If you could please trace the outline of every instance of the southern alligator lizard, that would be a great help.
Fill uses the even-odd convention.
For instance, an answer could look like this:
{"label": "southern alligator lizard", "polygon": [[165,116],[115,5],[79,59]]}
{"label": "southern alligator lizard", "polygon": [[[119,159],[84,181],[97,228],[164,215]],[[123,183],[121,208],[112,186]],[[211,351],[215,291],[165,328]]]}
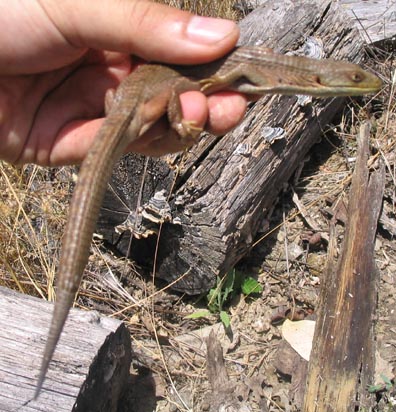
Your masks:
{"label": "southern alligator lizard", "polygon": [[303,57],[279,55],[264,47],[254,46],[237,48],[226,57],[208,64],[191,67],[166,66],[153,64],[141,65],[122,82],[116,92],[104,123],[99,131],[87,156],[82,164],[70,207],[69,216],[64,237],[58,274],[57,297],[49,333],[45,348],[35,394],[35,399],[39,395],[47,370],[62,330],[78,289],[88,258],[91,241],[103,196],[114,164],[124,151],[129,143],[138,138],[158,119],[167,114],[174,139],[177,133],[181,142],[180,147],[192,145],[200,131],[190,123],[183,121],[180,109],[179,94],[191,90],[200,90],[207,95],[220,90],[233,90],[252,95],[275,94],[303,94],[321,97],[359,95],[378,91],[382,83],[377,77],[364,71],[358,66],[347,62],[327,60],[314,60]]}

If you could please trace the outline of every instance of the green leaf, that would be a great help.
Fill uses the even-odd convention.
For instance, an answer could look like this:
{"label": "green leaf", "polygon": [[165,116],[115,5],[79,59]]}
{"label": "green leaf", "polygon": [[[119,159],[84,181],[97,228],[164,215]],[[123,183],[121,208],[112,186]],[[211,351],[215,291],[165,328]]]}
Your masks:
{"label": "green leaf", "polygon": [[222,306],[233,292],[235,277],[235,269],[232,269],[227,273],[225,281],[222,290],[223,288],[223,293],[221,305]]}
{"label": "green leaf", "polygon": [[218,278],[216,287],[211,289],[207,295],[208,305],[209,310],[213,313],[217,313],[222,311],[224,305],[231,295],[232,296],[234,286],[235,272],[234,270],[230,270],[222,279]]}
{"label": "green leaf", "polygon": [[375,393],[381,391],[383,389],[383,385],[370,385],[368,388],[368,392],[371,393]]}
{"label": "green leaf", "polygon": [[386,376],[382,374],[380,374],[380,375],[383,380],[385,384],[385,388],[388,392],[389,391],[392,389],[393,385],[392,381]]}
{"label": "green leaf", "polygon": [[249,277],[244,280],[244,281],[242,285],[242,291],[245,295],[249,295],[255,293],[260,293],[264,290],[260,283],[256,280],[250,277]]}
{"label": "green leaf", "polygon": [[393,386],[392,385],[392,383],[390,379],[385,375],[384,374],[380,374],[381,377],[385,384]]}
{"label": "green leaf", "polygon": [[200,310],[202,311],[197,311],[190,314],[184,317],[184,319],[197,319],[209,316],[210,315],[210,311],[206,310]]}
{"label": "green leaf", "polygon": [[209,310],[213,313],[217,313],[220,312],[218,299],[220,291],[217,287],[210,290],[207,296]]}
{"label": "green leaf", "polygon": [[230,318],[228,314],[224,311],[221,311],[220,314],[220,318],[222,322],[226,329],[227,328],[230,326]]}

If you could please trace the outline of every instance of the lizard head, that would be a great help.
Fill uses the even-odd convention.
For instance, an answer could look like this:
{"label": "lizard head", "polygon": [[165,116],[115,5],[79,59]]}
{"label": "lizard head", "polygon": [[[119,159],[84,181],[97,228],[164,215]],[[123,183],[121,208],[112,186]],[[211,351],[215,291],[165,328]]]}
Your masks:
{"label": "lizard head", "polygon": [[319,71],[316,80],[319,85],[318,90],[318,95],[329,96],[335,95],[340,96],[345,96],[362,95],[368,93],[374,93],[379,91],[382,86],[382,81],[377,76],[362,69],[357,65],[351,63],[335,61],[331,61],[331,71],[328,63],[326,70]]}

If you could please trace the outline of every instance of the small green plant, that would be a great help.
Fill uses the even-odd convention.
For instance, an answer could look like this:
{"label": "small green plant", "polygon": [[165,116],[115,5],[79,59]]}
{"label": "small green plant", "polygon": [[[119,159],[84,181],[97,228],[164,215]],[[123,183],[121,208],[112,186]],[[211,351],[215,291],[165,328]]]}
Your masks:
{"label": "small green plant", "polygon": [[384,391],[390,392],[392,389],[394,385],[390,379],[384,375],[382,374],[380,374],[381,378],[383,381],[384,382],[376,385],[370,385],[368,388],[368,392],[371,393],[385,392]]}
{"label": "small green plant", "polygon": [[254,279],[250,277],[248,277],[243,280],[241,287],[243,295],[249,296],[249,295],[261,293],[263,289],[261,285]]}
{"label": "small green plant", "polygon": [[262,286],[254,279],[232,268],[223,278],[218,278],[216,286],[210,290],[207,296],[208,306],[209,311],[199,311],[187,316],[187,318],[193,319],[207,316],[211,313],[218,313],[220,318],[220,319],[227,329],[230,325],[230,318],[228,313],[224,310],[224,306],[234,297],[241,292],[245,295],[248,296],[262,292]]}
{"label": "small green plant", "polygon": [[216,287],[211,289],[207,295],[208,305],[209,310],[213,313],[221,313],[224,305],[227,300],[232,298],[234,294],[235,281],[236,273],[235,269],[231,269],[223,278],[218,278]]}

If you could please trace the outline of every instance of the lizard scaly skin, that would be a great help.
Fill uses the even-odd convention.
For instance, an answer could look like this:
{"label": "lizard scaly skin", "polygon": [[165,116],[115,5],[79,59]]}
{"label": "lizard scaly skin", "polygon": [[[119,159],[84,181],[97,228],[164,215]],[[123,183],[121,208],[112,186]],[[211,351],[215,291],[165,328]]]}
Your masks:
{"label": "lizard scaly skin", "polygon": [[171,128],[170,137],[175,143],[175,150],[193,145],[200,130],[182,119],[179,98],[180,93],[191,90],[200,90],[206,94],[224,90],[233,90],[252,95],[275,94],[304,94],[322,97],[354,95],[376,92],[381,86],[381,81],[375,76],[362,70],[359,66],[346,62],[327,60],[315,60],[303,57],[278,55],[266,48],[258,46],[239,47],[225,57],[208,64],[191,67],[175,67],[153,64],[141,65],[122,82],[116,92],[106,119],[81,167],[78,180],[70,206],[69,217],[64,236],[58,273],[57,290],[57,298],[46,344],[35,394],[35,399],[39,394],[48,368],[68,314],[75,298],[89,254],[90,245],[103,196],[114,165],[130,142],[137,139],[158,119],[167,114]]}

